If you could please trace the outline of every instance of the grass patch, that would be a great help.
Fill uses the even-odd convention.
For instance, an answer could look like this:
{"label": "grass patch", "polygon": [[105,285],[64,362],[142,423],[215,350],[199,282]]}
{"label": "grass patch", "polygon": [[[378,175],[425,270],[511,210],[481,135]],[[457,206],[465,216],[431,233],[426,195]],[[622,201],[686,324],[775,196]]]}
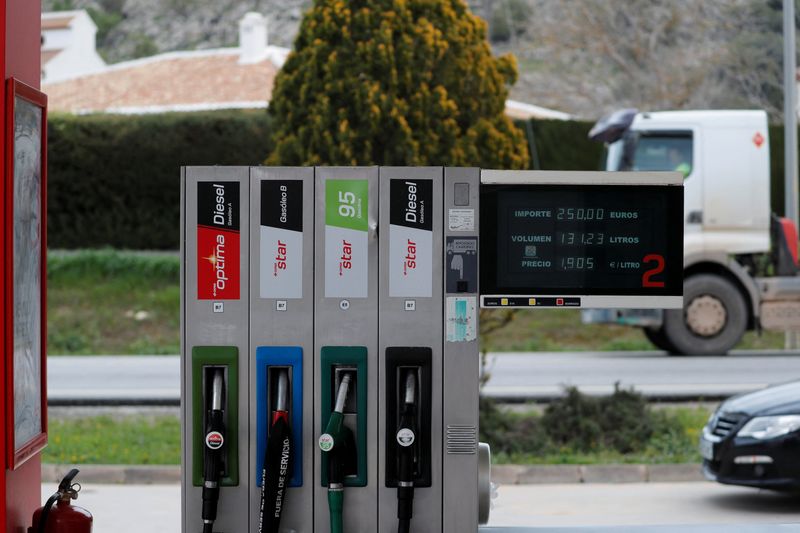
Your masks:
{"label": "grass patch", "polygon": [[[108,250],[88,251],[50,252],[48,256],[48,345],[50,354],[175,354],[179,352],[180,261],[177,254],[134,252]],[[483,346],[490,351],[530,351],[649,350],[653,349],[640,329],[613,325],[583,325],[580,320],[580,312],[575,310],[520,310],[510,324],[493,334],[484,336]],[[737,348],[762,349],[783,349],[784,337],[782,333],[768,332],[760,336],[749,332]],[[499,311],[483,310],[482,315],[488,316]]]}
{"label": "grass patch", "polygon": [[107,416],[100,416],[80,419],[49,420],[49,444],[43,452],[43,462],[54,464],[164,464],[175,465],[180,463],[180,423],[177,416],[136,416],[117,419]]}
{"label": "grass patch", "polygon": [[[680,407],[652,408],[636,393],[621,391],[617,395],[603,398],[569,397],[554,403],[542,410],[533,408],[529,411],[510,410],[483,399],[481,407],[481,440],[491,444],[494,462],[518,464],[599,464],[616,463],[659,464],[700,462],[697,445],[700,432],[709,415],[708,407]],[[158,464],[175,465],[180,463],[180,425],[178,417],[173,415],[139,415],[116,417],[103,415],[84,418],[49,419],[49,444],[44,452],[43,462],[53,464]]]}
{"label": "grass patch", "polygon": [[612,396],[597,398],[585,396],[571,388],[566,397],[549,404],[543,413],[535,410],[524,412],[502,408],[484,398],[481,403],[480,422],[481,440],[491,444],[494,461],[498,463],[525,464],[686,463],[701,461],[697,448],[699,435],[711,412],[705,407],[674,407],[655,409],[640,395],[632,391],[618,390]]}
{"label": "grass patch", "polygon": [[[579,310],[520,310],[510,324],[485,339],[485,347],[490,351],[627,351],[654,350],[640,328],[613,325],[591,324],[582,324]],[[749,331],[735,349],[784,349],[784,334],[780,332],[765,332],[760,335]],[[484,310],[492,313],[501,311]]]}
{"label": "grass patch", "polygon": [[177,254],[151,254],[102,250],[98,251],[63,252],[48,254],[48,350],[51,354],[179,354],[179,322],[180,296],[179,283],[180,261]]}

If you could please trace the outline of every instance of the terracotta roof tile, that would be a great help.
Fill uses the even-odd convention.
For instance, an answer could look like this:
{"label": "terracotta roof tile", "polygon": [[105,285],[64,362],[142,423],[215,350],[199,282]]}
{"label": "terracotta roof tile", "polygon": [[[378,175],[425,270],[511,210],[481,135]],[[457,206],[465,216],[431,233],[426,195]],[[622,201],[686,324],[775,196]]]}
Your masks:
{"label": "terracotta roof tile", "polygon": [[63,49],[57,49],[53,50],[46,50],[41,52],[41,65],[45,65],[52,59],[63,51]]}
{"label": "terracotta roof tile", "polygon": [[69,16],[57,17],[43,17],[41,21],[42,30],[65,29],[69,27],[71,22],[75,18],[73,14]]}
{"label": "terracotta roof tile", "polygon": [[239,53],[221,54],[210,53],[209,55],[196,54],[185,57],[170,57],[135,63],[129,67],[114,68],[103,72],[45,85],[50,110],[75,113],[130,108],[193,106],[205,105],[223,107],[228,103],[243,102],[269,102],[277,69],[271,61],[267,60],[251,64],[238,64]]}

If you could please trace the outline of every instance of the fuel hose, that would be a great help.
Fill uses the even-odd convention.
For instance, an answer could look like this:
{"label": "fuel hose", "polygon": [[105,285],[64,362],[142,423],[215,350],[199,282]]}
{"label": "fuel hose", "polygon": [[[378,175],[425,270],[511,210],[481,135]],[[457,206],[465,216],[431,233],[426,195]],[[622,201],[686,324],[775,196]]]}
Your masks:
{"label": "fuel hose", "polygon": [[262,484],[259,525],[259,533],[278,533],[283,509],[285,504],[291,466],[293,447],[289,422],[288,399],[289,382],[288,371],[283,369],[278,371],[276,391],[274,402],[275,408],[271,414],[269,433],[264,458],[262,472]]}
{"label": "fuel hose", "polygon": [[202,509],[203,533],[213,533],[213,528],[217,515],[217,509],[219,498],[220,483],[223,466],[222,459],[225,437],[223,402],[223,394],[224,378],[222,369],[214,369],[212,380],[211,405],[207,415],[206,424],[204,468],[204,478],[202,492]]}
{"label": "fuel hose", "polygon": [[398,533],[409,533],[411,520],[413,515],[414,481],[416,468],[416,444],[417,438],[416,373],[408,370],[405,380],[404,395],[401,406],[400,419],[396,436],[396,440],[398,447],[397,495],[398,505],[397,513],[398,523]]}
{"label": "fuel hose", "polygon": [[353,448],[353,436],[351,430],[344,425],[344,408],[348,394],[351,377],[349,373],[344,373],[337,390],[336,401],[325,431],[320,437],[319,442],[320,449],[328,458],[328,501],[331,533],[344,533],[343,520],[344,482],[345,472],[348,462],[352,460]]}

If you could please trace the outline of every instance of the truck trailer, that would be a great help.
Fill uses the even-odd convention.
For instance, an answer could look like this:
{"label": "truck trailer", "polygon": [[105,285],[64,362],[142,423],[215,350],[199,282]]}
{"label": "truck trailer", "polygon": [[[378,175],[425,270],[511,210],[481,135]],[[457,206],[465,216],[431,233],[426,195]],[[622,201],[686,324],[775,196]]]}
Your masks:
{"label": "truck trailer", "polygon": [[640,112],[634,109],[623,109],[603,118],[590,131],[589,138],[606,144],[603,167],[607,171],[680,171],[684,177],[684,309],[662,310],[583,310],[584,323],[613,323],[641,327],[649,340],[659,348],[676,355],[701,355],[724,354],[734,347],[748,330],[800,330],[800,277],[798,273],[798,231],[791,221],[776,216],[770,210],[770,164],[767,113],[759,110],[719,110]]}

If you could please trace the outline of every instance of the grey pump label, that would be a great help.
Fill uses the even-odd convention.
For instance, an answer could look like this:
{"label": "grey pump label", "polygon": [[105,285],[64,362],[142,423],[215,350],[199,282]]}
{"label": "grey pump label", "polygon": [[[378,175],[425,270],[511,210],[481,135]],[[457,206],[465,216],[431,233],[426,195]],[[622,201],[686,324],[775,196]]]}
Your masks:
{"label": "grey pump label", "polygon": [[429,179],[391,179],[390,184],[389,271],[389,297],[432,297],[433,248],[432,243],[432,222],[435,215],[433,209],[433,182]]}
{"label": "grey pump label", "polygon": [[260,298],[300,299],[303,295],[302,281],[303,277],[303,182],[299,180],[261,180],[260,251]]}

